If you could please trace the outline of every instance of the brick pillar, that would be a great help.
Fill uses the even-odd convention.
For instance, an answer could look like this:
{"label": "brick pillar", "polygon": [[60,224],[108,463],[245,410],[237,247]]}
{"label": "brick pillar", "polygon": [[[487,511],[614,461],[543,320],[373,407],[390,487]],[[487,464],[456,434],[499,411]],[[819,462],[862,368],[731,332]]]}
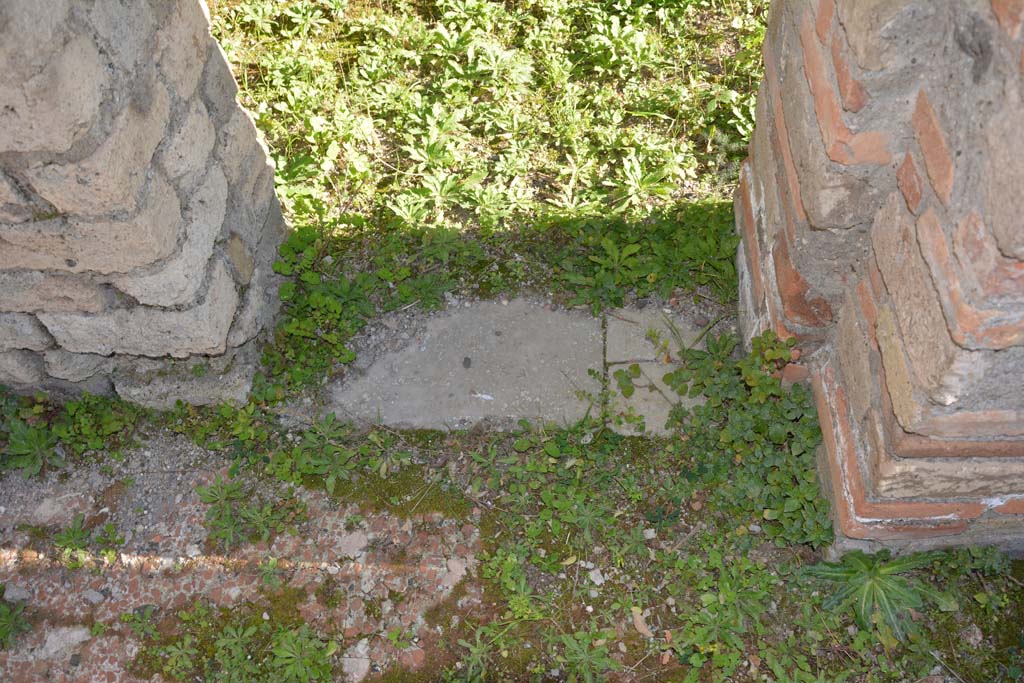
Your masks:
{"label": "brick pillar", "polygon": [[1024,551],[1024,41],[1021,30],[1024,0],[935,3],[929,0],[778,0],[773,3],[764,49],[765,77],[760,89],[757,124],[736,196],[737,228],[743,238],[737,257],[741,278],[741,325],[748,336],[769,328],[798,340],[810,369],[824,436],[820,472],[832,501],[835,526],[842,542],[867,541],[917,547],[989,542]]}
{"label": "brick pillar", "polygon": [[271,267],[285,227],[273,189],[274,173],[250,119],[235,101],[237,87],[224,56],[209,33],[209,16],[202,0],[5,0],[0,6],[0,383],[25,391],[113,393],[152,406],[169,407],[178,399],[199,403],[245,398],[256,366],[258,338],[276,311],[276,280]]}

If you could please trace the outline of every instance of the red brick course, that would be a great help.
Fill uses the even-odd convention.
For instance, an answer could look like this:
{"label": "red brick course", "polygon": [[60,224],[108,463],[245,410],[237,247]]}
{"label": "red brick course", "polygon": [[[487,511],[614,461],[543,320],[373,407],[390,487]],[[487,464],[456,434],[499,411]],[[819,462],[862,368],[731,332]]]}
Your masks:
{"label": "red brick course", "polygon": [[958,344],[970,348],[1002,349],[1021,344],[1024,340],[1024,316],[1020,310],[1007,315],[996,309],[976,307],[964,285],[938,215],[934,210],[928,208],[917,221],[917,233],[922,253],[931,270],[934,279],[944,284],[938,290],[951,335]]}
{"label": "red brick course", "polygon": [[1000,24],[1010,37],[1016,39],[1020,34],[1021,23],[1024,18],[1024,0],[992,0],[992,8]]}
{"label": "red brick course", "polygon": [[[969,411],[951,415],[936,415],[926,412],[934,409],[929,402],[921,406],[916,427],[921,434],[907,432],[899,423],[893,409],[889,386],[884,366],[880,366],[878,377],[879,394],[876,414],[884,431],[888,448],[895,457],[1024,457],[1024,440],[1015,437],[1024,436],[1024,415],[1012,410],[991,410]],[[860,282],[856,287],[858,310],[867,324],[870,349],[876,354],[881,354],[875,331],[877,316],[876,300],[884,290],[877,268],[871,266],[868,280]],[[844,309],[843,316],[852,314]],[[923,433],[940,438],[931,438]]]}
{"label": "red brick course", "polygon": [[834,0],[819,0],[818,5],[815,25],[818,38],[823,45],[827,44],[832,25],[833,19],[835,15],[835,5]]}
{"label": "red brick course", "polygon": [[843,47],[837,33],[831,40],[831,53],[833,66],[844,110],[854,113],[858,112],[867,104],[869,97],[862,84],[853,77],[849,64],[842,51]]}
{"label": "red brick course", "polygon": [[995,508],[996,513],[1010,515],[1024,515],[1024,498],[1016,498],[1005,503]]}
{"label": "red brick course", "polygon": [[810,297],[810,287],[806,280],[795,268],[790,257],[788,241],[784,234],[779,234],[772,252],[779,293],[785,315],[790,320],[809,327],[821,327],[826,325],[832,320],[832,311],[827,301],[820,297]]}
{"label": "red brick course", "polygon": [[[829,475],[840,533],[853,538],[896,539],[955,534],[966,530],[966,520],[977,518],[985,511],[985,505],[978,503],[913,502],[878,502],[869,500],[864,485],[849,424],[845,392],[835,377],[835,370],[828,362],[814,375],[813,386],[819,416],[822,422],[823,440],[828,453]],[[905,524],[909,521],[918,521],[920,525]]]}
{"label": "red brick course", "polygon": [[826,67],[820,44],[816,41],[814,24],[810,12],[806,11],[801,18],[799,29],[800,41],[803,51],[803,67],[812,96],[822,138],[828,156],[831,160],[845,165],[862,164],[872,164],[883,165],[889,163],[891,155],[888,149],[889,135],[883,131],[868,131],[854,134],[847,126],[842,117],[840,105],[826,71]]}
{"label": "red brick course", "polygon": [[939,120],[924,90],[919,90],[911,120],[925,163],[925,167],[933,188],[942,203],[948,206],[952,192],[955,174],[953,161]]}
{"label": "red brick course", "polygon": [[766,42],[764,52],[766,82],[771,105],[773,126],[772,131],[773,146],[776,152],[782,159],[786,184],[797,217],[802,221],[806,221],[806,213],[801,197],[797,171],[792,156],[788,131],[779,91],[781,84],[774,59]]}
{"label": "red brick course", "polygon": [[917,214],[923,195],[923,185],[911,155],[907,153],[896,174],[897,183],[909,209],[912,213]]}
{"label": "red brick course", "polygon": [[740,182],[736,195],[740,209],[737,213],[738,221],[742,229],[741,235],[747,248],[750,275],[755,303],[764,302],[764,286],[760,267],[761,258],[752,206],[750,198],[749,171],[749,162],[745,161],[740,174]]}
{"label": "red brick course", "polygon": [[980,298],[989,301],[1003,300],[1024,301],[1024,262],[1003,256],[1000,252],[991,233],[977,213],[972,213],[959,223],[955,236],[954,250],[961,268],[971,280]]}

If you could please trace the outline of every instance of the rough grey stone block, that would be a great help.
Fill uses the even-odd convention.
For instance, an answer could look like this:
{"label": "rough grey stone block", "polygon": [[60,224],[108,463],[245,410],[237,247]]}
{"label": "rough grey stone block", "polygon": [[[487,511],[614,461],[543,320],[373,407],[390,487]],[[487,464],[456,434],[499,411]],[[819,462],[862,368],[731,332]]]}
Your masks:
{"label": "rough grey stone block", "polygon": [[153,77],[148,85],[146,109],[142,110],[132,101],[117,117],[110,135],[93,154],[80,162],[63,164],[48,164],[26,171],[26,175],[36,191],[63,213],[87,216],[106,216],[119,211],[134,211],[136,198],[146,178],[149,165],[158,144],[163,138],[169,115],[169,99],[165,88]]}
{"label": "rough grey stone block", "polygon": [[231,277],[222,263],[218,262],[214,265],[207,295],[199,305],[183,311],[163,310],[145,307],[123,308],[93,315],[65,313],[40,313],[40,319],[61,346],[69,351],[107,355],[113,353],[158,357],[169,356],[181,358],[194,354],[218,354],[224,352],[227,333],[238,303],[238,295]]}
{"label": "rough grey stone block", "polygon": [[143,274],[130,274],[116,278],[113,283],[121,290],[131,295],[142,304],[165,307],[186,305],[194,301],[204,280],[198,275],[204,272],[213,252],[214,243],[220,233],[224,215],[227,187],[223,174],[217,168],[211,168],[205,181],[190,199],[185,214],[185,239],[178,253],[165,262],[158,265],[155,271]]}
{"label": "rough grey stone block", "polygon": [[52,346],[53,340],[47,331],[34,316],[23,313],[0,313],[0,351],[23,349],[39,351]]}

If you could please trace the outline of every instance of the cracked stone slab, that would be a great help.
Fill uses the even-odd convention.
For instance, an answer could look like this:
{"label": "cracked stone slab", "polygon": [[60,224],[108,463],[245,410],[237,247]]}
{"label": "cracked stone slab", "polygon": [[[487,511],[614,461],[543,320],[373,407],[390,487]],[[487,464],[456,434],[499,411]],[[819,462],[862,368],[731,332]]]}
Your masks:
{"label": "cracked stone slab", "polygon": [[[641,309],[624,308],[607,313],[606,338],[606,358],[611,394],[609,400],[612,429],[622,434],[669,434],[666,424],[673,405],[680,403],[689,408],[701,402],[702,398],[679,397],[661,378],[677,366],[672,360],[678,358],[680,346],[703,348],[703,339],[698,342],[702,330],[688,321],[683,315],[654,306]],[[618,389],[614,374],[618,370],[627,370],[635,362],[640,369],[642,375],[634,381],[635,391],[629,398],[624,397]],[[625,420],[630,415],[643,418],[643,431],[638,423]]]}
{"label": "cracked stone slab", "polygon": [[654,306],[650,306],[642,309],[628,308],[612,310],[607,315],[606,348],[606,360],[609,364],[648,361],[655,361],[665,356],[648,337],[648,333],[651,329],[656,332],[658,337],[668,343],[668,349],[675,357],[680,341],[687,346],[693,346],[702,331],[680,315]]}
{"label": "cracked stone slab", "polygon": [[[662,379],[665,374],[673,370],[677,366],[659,361],[637,362],[642,375],[634,381],[635,392],[627,399],[618,390],[613,374],[618,370],[628,370],[630,363],[610,364],[608,370],[612,390],[609,401],[609,408],[612,416],[611,427],[615,432],[626,435],[648,434],[663,435],[670,433],[666,426],[672,407],[677,403],[689,408],[704,402],[702,397],[682,397],[675,393]],[[645,429],[641,430],[636,423],[614,419],[630,414],[642,417]]]}
{"label": "cracked stone slab", "polygon": [[596,397],[601,386],[587,371],[602,369],[603,342],[601,321],[585,313],[558,311],[519,298],[508,302],[482,302],[430,319],[424,333],[399,350],[383,356],[370,365],[363,376],[331,387],[328,409],[339,415],[377,423],[425,428],[466,428],[485,419],[500,424],[527,419],[569,424],[586,416],[590,403],[578,395],[581,390]]}

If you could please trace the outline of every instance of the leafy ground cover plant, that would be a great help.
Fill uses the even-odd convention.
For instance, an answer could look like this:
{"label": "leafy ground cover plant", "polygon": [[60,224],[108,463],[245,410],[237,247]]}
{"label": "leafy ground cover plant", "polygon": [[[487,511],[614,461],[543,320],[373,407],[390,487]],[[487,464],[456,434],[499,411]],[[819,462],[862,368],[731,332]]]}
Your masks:
{"label": "leafy ground cover plant", "polygon": [[675,410],[674,418],[688,437],[690,448],[702,458],[699,466],[706,476],[719,482],[715,495],[721,505],[761,516],[767,536],[781,545],[807,543],[816,548],[833,540],[827,502],[821,497],[816,478],[814,453],[821,439],[810,390],[801,384],[785,387],[778,373],[790,359],[792,345],[781,342],[770,331],[752,340],[752,353],[736,361],[732,357],[738,341],[732,336],[708,337],[705,350],[680,348],[678,367],[663,378],[679,395],[703,395],[706,402],[689,410]]}
{"label": "leafy ground cover plant", "polygon": [[52,403],[44,394],[33,397],[17,397],[0,385],[0,469],[18,469],[25,478],[38,475],[46,469],[58,469],[63,467],[68,456],[80,457],[91,451],[104,450],[108,455],[119,456],[119,449],[130,444],[136,424],[146,413],[144,409],[124,401],[87,394],[60,404]]}
{"label": "leafy ground cover plant", "polygon": [[45,426],[41,427],[33,426],[18,418],[11,418],[7,423],[6,446],[4,450],[3,468],[18,469],[26,479],[39,474],[45,467],[58,468],[63,466],[64,459],[57,449],[57,438]]}
{"label": "leafy ground cover plant", "polygon": [[3,599],[5,591],[5,585],[0,583],[0,649],[7,649],[12,647],[18,636],[32,629],[24,614],[24,605],[11,603]]}
{"label": "leafy ground cover plant", "polygon": [[246,604],[233,609],[219,608],[200,602],[175,614],[176,632],[168,634],[152,631],[144,635],[146,646],[135,664],[136,672],[149,676],[158,672],[174,682],[200,680],[221,683],[256,683],[261,682],[316,683],[334,680],[332,657],[337,650],[337,641],[322,638],[300,620],[289,600],[295,597],[282,594],[269,594],[263,602]]}
{"label": "leafy ground cover plant", "polygon": [[245,541],[267,541],[274,535],[281,533],[297,533],[296,526],[306,520],[306,510],[304,504],[289,494],[274,500],[257,494],[237,480],[225,480],[219,477],[209,486],[199,486],[197,490],[200,500],[208,505],[205,520],[211,542],[227,551]]}

